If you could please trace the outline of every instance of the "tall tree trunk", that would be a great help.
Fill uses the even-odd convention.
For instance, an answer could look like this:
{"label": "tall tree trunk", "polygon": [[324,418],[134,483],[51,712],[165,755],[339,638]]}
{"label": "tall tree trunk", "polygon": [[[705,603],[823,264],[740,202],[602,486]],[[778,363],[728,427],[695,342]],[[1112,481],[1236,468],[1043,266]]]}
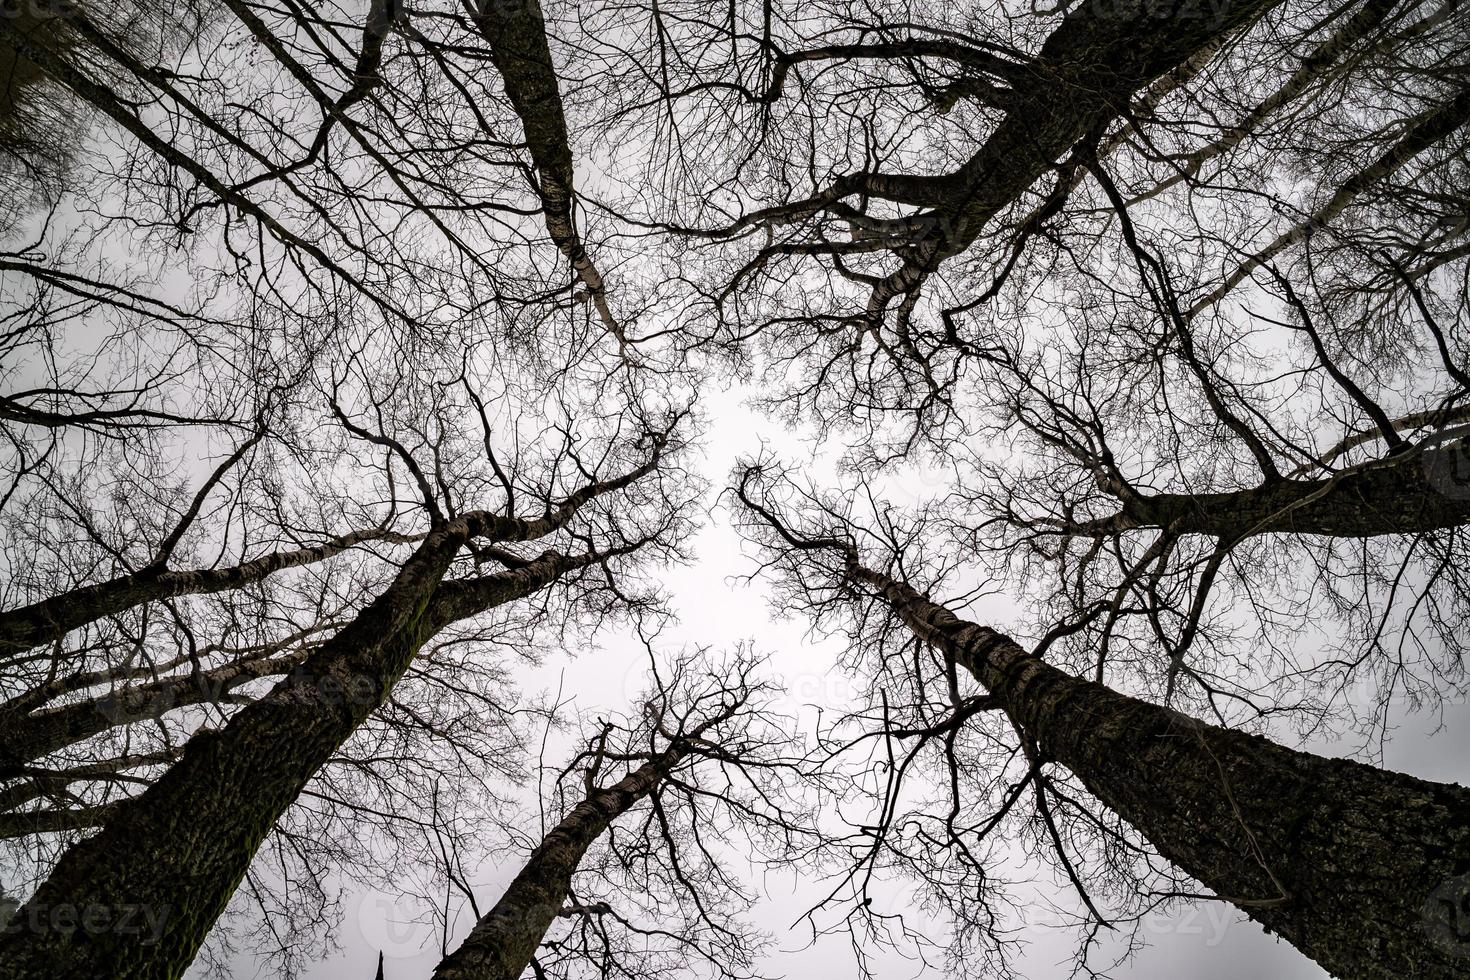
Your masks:
{"label": "tall tree trunk", "polygon": [[679,749],[668,749],[609,787],[594,790],[545,836],[496,905],[481,918],[464,942],[440,962],[433,975],[434,980],[518,980],[569,896],[571,880],[589,846],[624,812],[654,789],[685,753]]}
{"label": "tall tree trunk", "polygon": [[[316,772],[364,720],[382,704],[420,646],[452,620],[542,589],[576,562],[552,552],[515,570],[478,580],[439,584],[470,531],[463,517],[435,531],[410,558],[388,589],[266,696],[239,711],[221,731],[201,734],[190,741],[181,760],[140,796],[123,804],[101,832],[70,849],[13,921],[35,927],[12,929],[0,937],[0,979],[48,977],[125,979],[181,977],[242,878],[263,838]],[[115,915],[121,908],[144,909],[159,922],[157,942],[144,943],[120,931],[87,934],[59,926],[52,910],[68,910],[70,923],[85,915]]]}
{"label": "tall tree trunk", "polygon": [[1132,824],[1166,858],[1339,977],[1357,978],[1452,978],[1470,973],[1470,936],[1454,933],[1463,916],[1450,902],[1464,894],[1470,867],[1470,790],[1289,749],[1261,737],[1212,726],[1172,710],[1126,696],[1052,668],[997,631],[961,620],[904,584],[851,563],[848,574],[876,589],[912,631],[973,674],[1000,702],[1019,729],[1035,741],[1043,757],[1072,771],[1096,798]]}
{"label": "tall tree trunk", "polygon": [[627,340],[609,305],[605,280],[580,237],[573,211],[575,203],[575,170],[560,88],[550,51],[539,0],[481,0],[476,6],[475,21],[524,130],[526,143],[536,169],[545,225],[553,243],[569,262],[604,326],[622,342]]}
{"label": "tall tree trunk", "polygon": [[1224,0],[1206,5],[1187,0],[1164,4],[1093,0],[1076,5],[1046,40],[1028,68],[1032,78],[1024,87],[1027,97],[1010,109],[976,153],[955,173],[928,180],[951,191],[935,211],[937,236],[926,239],[898,270],[879,280],[868,303],[871,314],[916,285],[944,260],[965,252],[1003,209],[1023,195],[1080,141],[1100,135],[1104,127],[1128,109],[1135,92],[1160,77],[1187,65],[1200,51],[1215,50],[1221,42],[1279,4],[1280,0]]}

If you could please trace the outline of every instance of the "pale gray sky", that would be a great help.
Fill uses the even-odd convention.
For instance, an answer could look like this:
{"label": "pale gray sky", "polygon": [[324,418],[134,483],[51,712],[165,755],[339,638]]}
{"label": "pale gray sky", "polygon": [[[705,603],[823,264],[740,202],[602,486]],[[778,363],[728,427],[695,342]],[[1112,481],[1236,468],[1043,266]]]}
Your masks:
{"label": "pale gray sky", "polygon": [[[804,618],[777,616],[760,581],[747,586],[734,578],[752,568],[724,514],[716,509],[695,542],[696,562],[665,577],[681,622],[661,639],[665,651],[698,644],[729,648],[744,638],[771,657],[771,670],[784,681],[790,697],[785,705],[810,732],[814,706],[840,711],[854,694],[850,680],[831,666],[839,645],[832,641],[811,642]],[[1317,980],[1328,975],[1290,945],[1278,941],[1227,905],[1211,903],[1144,919],[1142,932],[1149,946],[1112,975],[1129,980]],[[385,980],[427,980],[440,957],[438,938],[430,927],[409,921],[414,906],[397,895],[377,891],[353,894],[346,903],[339,938],[344,952],[320,962],[306,974],[307,980],[372,977],[379,948],[385,951]],[[827,936],[811,944],[808,932],[792,927],[817,892],[816,887],[793,888],[791,882],[767,878],[767,895],[753,912],[752,922],[775,936],[777,951],[762,964],[765,975],[813,980],[850,980],[856,973],[846,936]],[[619,708],[639,692],[646,664],[645,650],[629,638],[611,635],[594,649],[562,651],[549,657],[537,676],[523,679],[524,691],[553,690],[561,682],[580,708]],[[704,397],[702,405],[710,421],[703,472],[717,493],[737,455],[756,450],[762,441],[821,475],[821,464],[802,449],[801,440],[743,406],[737,389]],[[1401,718],[1385,753],[1388,767],[1433,780],[1470,782],[1470,762],[1464,749],[1470,741],[1470,707],[1458,705],[1445,712],[1443,729],[1435,733],[1436,719],[1421,715]],[[1027,980],[1058,980],[1068,975],[1075,933],[1047,924],[1045,913],[1027,909],[1026,950],[1016,965]],[[522,851],[478,868],[477,895],[483,909],[492,903],[519,868]],[[944,975],[941,971],[922,974],[917,963],[893,954],[875,958],[881,980]],[[890,908],[919,916],[907,887],[898,883],[886,889]],[[240,980],[272,975],[244,955],[232,967]],[[1040,890],[1065,902],[1067,889],[1033,866]],[[1352,745],[1317,742],[1305,747],[1326,754],[1347,755]],[[465,913],[450,946],[471,926],[472,915]],[[527,828],[537,820],[533,806],[527,810]],[[549,765],[563,757],[552,749]],[[895,496],[906,490],[900,479]]]}

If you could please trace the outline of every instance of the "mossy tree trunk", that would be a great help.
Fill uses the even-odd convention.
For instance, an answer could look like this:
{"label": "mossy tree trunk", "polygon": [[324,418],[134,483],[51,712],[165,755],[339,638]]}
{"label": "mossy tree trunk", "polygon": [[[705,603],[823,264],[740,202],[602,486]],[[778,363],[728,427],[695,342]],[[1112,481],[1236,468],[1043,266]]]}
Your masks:
{"label": "mossy tree trunk", "polygon": [[1206,534],[1233,541],[1261,534],[1280,533],[1348,537],[1422,533],[1470,524],[1470,441],[1470,436],[1424,452],[1412,452],[1330,477],[1309,480],[1281,479],[1238,491],[1184,494],[1135,495],[1125,501],[1121,513],[1095,522],[1088,528],[1110,533],[1141,527],[1167,528],[1172,532]]}

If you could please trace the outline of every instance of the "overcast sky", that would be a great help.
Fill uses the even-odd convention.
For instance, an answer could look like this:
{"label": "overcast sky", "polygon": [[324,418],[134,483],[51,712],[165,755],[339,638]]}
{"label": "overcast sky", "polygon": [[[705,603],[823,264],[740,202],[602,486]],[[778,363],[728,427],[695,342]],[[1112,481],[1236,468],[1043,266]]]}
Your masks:
{"label": "overcast sky", "polygon": [[[817,706],[830,712],[850,706],[851,683],[831,665],[839,647],[835,641],[812,642],[805,619],[779,616],[759,581],[748,585],[735,579],[752,568],[722,511],[715,509],[695,543],[696,562],[665,577],[681,622],[661,639],[663,651],[701,644],[726,649],[745,638],[770,657],[770,668],[788,690],[786,707],[809,733]],[[1328,975],[1287,943],[1281,943],[1224,903],[1210,903],[1144,919],[1142,933],[1149,946],[1112,975],[1132,980],[1317,980]],[[373,976],[380,948],[385,954],[385,980],[425,980],[440,958],[438,937],[430,926],[410,921],[414,903],[381,890],[349,896],[339,932],[342,954],[324,959],[305,975],[311,980]],[[766,896],[754,911],[752,921],[775,937],[777,951],[762,964],[764,975],[817,980],[851,980],[855,962],[845,936],[826,936],[812,943],[809,932],[794,926],[816,893],[816,884],[766,878]],[[521,681],[527,694],[563,686],[579,707],[609,709],[624,706],[640,691],[648,661],[642,646],[615,634],[603,636],[597,648],[561,651],[549,657],[538,673]],[[819,472],[822,461],[813,459],[799,438],[743,406],[739,390],[708,394],[701,403],[711,422],[705,444],[704,475],[718,492],[736,458],[765,444]],[[1387,767],[1432,780],[1470,783],[1470,765],[1463,750],[1470,732],[1470,710],[1458,705],[1445,713],[1442,730],[1432,734],[1438,719],[1420,715],[1402,719],[1386,749]],[[1043,907],[1029,906],[1021,934],[1027,945],[1016,966],[1027,980],[1058,980],[1068,975],[1075,933],[1048,923]],[[477,899],[487,909],[516,872],[525,852],[511,851],[500,864],[489,862],[478,869]],[[880,903],[924,923],[911,889],[899,883],[882,889]],[[875,960],[881,980],[900,980],[921,975],[919,964],[891,953]],[[1029,866],[1041,893],[1066,904],[1069,895],[1046,869]],[[273,975],[246,955],[232,966],[240,979]],[[1353,745],[1317,742],[1305,747],[1325,754],[1348,755]],[[922,495],[926,487],[898,480],[892,493]],[[450,948],[472,925],[472,916],[464,915]],[[528,830],[537,820],[534,806],[525,811]],[[553,747],[547,758],[552,764],[561,757]]]}
{"label": "overcast sky", "polygon": [[[737,457],[768,447],[818,478],[831,463],[803,432],[790,432],[745,405],[746,389],[730,387],[702,392],[699,408],[705,423],[702,475],[712,488],[705,527],[691,544],[694,561],[663,576],[679,621],[661,637],[659,649],[668,655],[696,645],[727,651],[744,641],[769,658],[768,671],[787,691],[782,707],[809,736],[819,710],[829,717],[852,707],[862,694],[835,664],[841,643],[808,636],[809,621],[773,610],[765,584],[740,580],[754,567],[715,499]],[[1111,973],[1119,980],[1317,980],[1328,975],[1289,945],[1279,942],[1226,903],[1205,903],[1144,919],[1140,933],[1148,947]],[[342,952],[322,958],[304,974],[307,980],[372,977],[381,951],[385,958],[385,980],[426,980],[442,956],[442,939],[429,924],[412,920],[417,906],[411,898],[385,889],[347,894],[336,933]],[[815,939],[801,918],[824,891],[820,882],[785,875],[760,878],[765,893],[749,918],[774,938],[773,953],[759,966],[763,976],[811,980],[851,980],[856,963],[847,938],[839,933]],[[648,658],[642,644],[615,632],[600,635],[596,647],[553,651],[537,670],[524,670],[517,680],[528,698],[560,688],[574,710],[622,710],[641,692]],[[1034,900],[1022,900],[1029,888],[1019,888],[1014,924],[1025,943],[1016,971],[1029,980],[1057,980],[1070,974],[1077,933],[1052,923],[1046,904],[1076,905],[1069,887],[1050,871],[1016,853],[1005,871],[1008,879],[1033,875]],[[1385,767],[1439,782],[1470,783],[1470,705],[1452,705],[1440,716],[1397,716],[1382,762]],[[491,906],[527,856],[522,849],[509,849],[472,870],[480,909]],[[898,881],[875,885],[879,909],[908,916],[912,924],[936,937],[943,936],[943,923],[926,923],[914,887]],[[944,975],[938,967],[925,975],[917,962],[900,950],[875,954],[871,962],[882,980]],[[893,503],[903,507],[930,490],[917,475],[889,480]],[[245,952],[231,960],[231,974],[240,979],[275,976],[274,969]],[[1276,732],[1279,740],[1326,755],[1349,755],[1357,743],[1321,740],[1298,746],[1287,731]],[[547,762],[558,767],[578,738],[573,732],[551,741]],[[190,284],[180,277],[160,283],[159,294],[182,302]],[[579,187],[598,187],[595,154],[580,162]],[[526,828],[537,820],[533,778],[524,792]],[[446,946],[452,949],[472,925],[472,915],[461,914]],[[1018,604],[1019,596],[986,599],[992,610]],[[501,828],[488,827],[487,841],[504,840]],[[197,980],[205,974],[202,960],[186,976]],[[214,463],[200,456],[197,468],[202,472]],[[969,611],[983,622],[985,608]]]}

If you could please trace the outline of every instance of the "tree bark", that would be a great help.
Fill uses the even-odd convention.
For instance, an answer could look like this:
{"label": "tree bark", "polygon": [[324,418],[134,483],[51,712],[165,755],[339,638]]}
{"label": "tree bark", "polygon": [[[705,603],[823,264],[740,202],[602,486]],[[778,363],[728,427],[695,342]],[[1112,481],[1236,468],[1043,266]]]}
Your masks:
{"label": "tree bark", "polygon": [[570,892],[571,879],[589,846],[623,813],[654,789],[685,753],[680,749],[671,747],[611,786],[593,791],[545,836],[496,905],[480,920],[460,946],[441,961],[433,974],[434,980],[518,980],[530,962],[550,926],[559,915]]}
{"label": "tree bark", "polygon": [[1368,0],[1358,11],[1308,54],[1283,84],[1236,123],[1223,131],[1220,136],[1190,154],[1179,172],[1165,179],[1144,194],[1128,202],[1130,206],[1157,195],[1181,182],[1195,178],[1207,162],[1229,151],[1253,135],[1264,121],[1294,101],[1338,65],[1344,54],[1379,29],[1400,0]]}
{"label": "tree bark", "polygon": [[1470,524],[1470,440],[1463,438],[1444,447],[1381,462],[1318,480],[1281,479],[1240,491],[1138,495],[1126,501],[1120,513],[1080,527],[1085,532],[1113,533],[1140,527],[1165,528],[1177,533],[1208,534],[1230,542],[1265,533],[1309,534],[1336,537],[1370,537],[1379,535],[1420,533]]}
{"label": "tree bark", "polygon": [[627,340],[609,305],[605,281],[581,239],[574,220],[574,164],[559,84],[546,35],[544,18],[538,0],[481,0],[476,6],[475,22],[488,46],[492,60],[503,81],[506,92],[522,124],[537,176],[545,225],[551,239],[586,288],[590,300],[604,326],[622,342]]}
{"label": "tree bark", "polygon": [[1456,889],[1470,870],[1470,789],[1435,783],[1361,764],[1294,751],[1257,736],[1209,725],[1175,711],[1126,696],[1053,668],[994,630],[960,620],[910,587],[852,563],[848,575],[876,589],[911,630],[971,673],[998,699],[1018,728],[1037,743],[1042,758],[1072,771],[1096,798],[1130,823],[1166,858],[1337,976],[1353,978],[1462,978],[1470,967],[1470,935],[1462,935],[1459,909],[1435,897]]}
{"label": "tree bark", "polygon": [[552,551],[520,568],[470,582],[445,583],[456,588],[437,594],[443,575],[472,532],[468,514],[434,531],[415,552],[386,591],[262,699],[241,709],[221,731],[203,733],[190,741],[182,758],[140,796],[123,804],[102,831],[67,851],[15,920],[46,924],[48,909],[144,908],[160,921],[157,942],[138,944],[133,937],[111,933],[84,936],[53,928],[34,928],[0,936],[0,978],[180,978],[244,875],[259,844],[320,767],[387,696],[420,646],[452,620],[540,590],[577,563]]}
{"label": "tree bark", "polygon": [[957,172],[934,181],[957,186],[953,195],[936,209],[940,236],[925,243],[900,269],[879,282],[869,302],[870,313],[916,285],[943,260],[965,252],[998,213],[1026,192],[1087,134],[1096,133],[1126,109],[1135,92],[1251,22],[1278,4],[1281,0],[1229,0],[1206,4],[1185,0],[1163,6],[1126,0],[1088,0],[1068,13],[1029,66],[1030,80],[1020,84],[1026,92],[975,154]]}

